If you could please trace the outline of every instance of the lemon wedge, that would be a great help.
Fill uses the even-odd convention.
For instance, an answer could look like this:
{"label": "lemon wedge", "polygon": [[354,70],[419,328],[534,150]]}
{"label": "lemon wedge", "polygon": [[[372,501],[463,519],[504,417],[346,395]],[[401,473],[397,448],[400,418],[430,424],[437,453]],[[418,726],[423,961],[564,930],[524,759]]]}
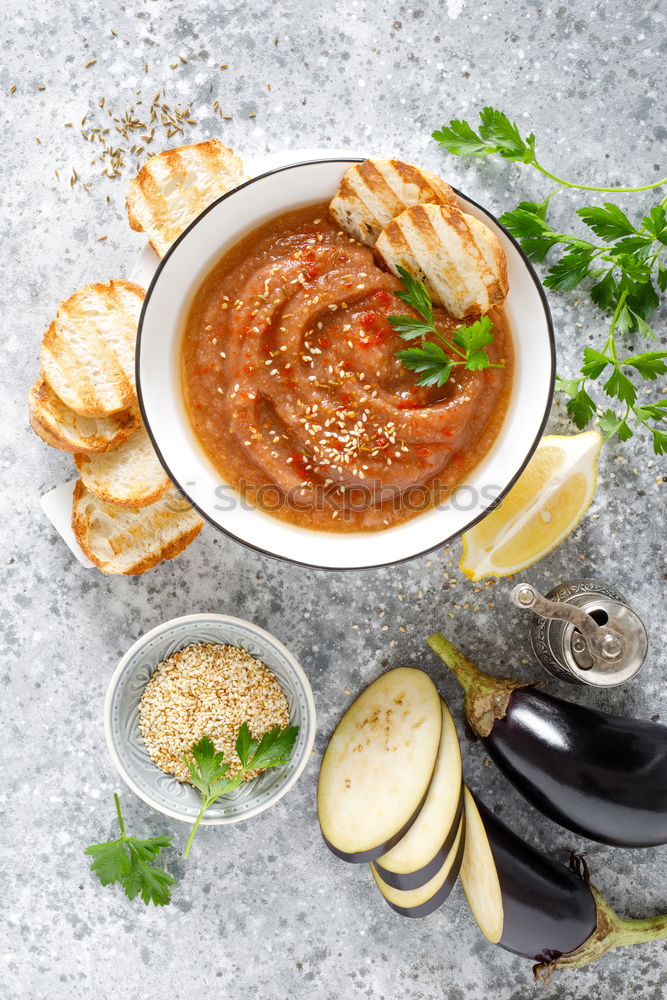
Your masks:
{"label": "lemon wedge", "polygon": [[545,436],[517,481],[498,506],[470,530],[462,535],[463,551],[460,568],[471,579],[476,581],[489,576],[504,577],[525,569],[552,551],[582,520],[594,496],[597,484],[597,459],[602,441],[601,435],[595,430],[572,436]]}

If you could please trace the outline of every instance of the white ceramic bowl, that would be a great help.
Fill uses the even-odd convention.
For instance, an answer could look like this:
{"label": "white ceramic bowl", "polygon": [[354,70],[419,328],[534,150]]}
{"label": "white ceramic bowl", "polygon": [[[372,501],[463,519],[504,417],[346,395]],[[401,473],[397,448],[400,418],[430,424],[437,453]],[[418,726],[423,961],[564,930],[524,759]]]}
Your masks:
{"label": "white ceramic bowl", "polygon": [[506,418],[493,447],[445,506],[434,508],[386,531],[343,533],[307,530],[229,499],[234,496],[200,446],[188,421],[180,381],[180,349],[185,313],[198,286],[225,249],[264,220],[297,206],[332,198],[343,173],[354,158],[299,162],[259,175],[216,201],[192,223],[163,258],[149,287],[140,319],[137,347],[137,383],[142,416],[157,452],[170,478],[210,523],[246,545],[279,558],[319,568],[351,569],[378,566],[412,558],[453,539],[481,518],[496,499],[508,490],[528,462],[542,434],[552,400],[555,365],[554,337],[547,301],[534,269],[514,240],[487,211],[457,191],[461,206],[495,231],[506,253],[510,290],[505,304],[516,346],[514,386]]}
{"label": "white ceramic bowl", "polygon": [[265,663],[276,677],[288,700],[291,725],[299,726],[299,732],[290,762],[281,767],[267,770],[255,780],[220,798],[205,814],[202,823],[208,825],[230,824],[255,816],[276,803],[295,783],[309,760],[316,731],[316,712],[311,688],[304,671],[290,652],[274,636],[250,622],[226,615],[210,613],[189,615],[167,621],[148,632],[135,642],[120,661],[110,681],[104,708],[105,735],[110,754],[119,774],[130,788],[152,808],[181,821],[193,823],[200,808],[201,798],[196,789],[157,768],[150,758],[139,728],[139,702],[146,684],[161,661],[191,643],[210,642],[234,645],[242,648]]}

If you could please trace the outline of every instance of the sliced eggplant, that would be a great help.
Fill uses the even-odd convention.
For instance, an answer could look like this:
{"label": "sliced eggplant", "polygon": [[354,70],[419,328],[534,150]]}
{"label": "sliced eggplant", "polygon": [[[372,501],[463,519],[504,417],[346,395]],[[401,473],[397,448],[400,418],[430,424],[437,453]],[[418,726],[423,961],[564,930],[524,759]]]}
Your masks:
{"label": "sliced eggplant", "polygon": [[417,888],[409,890],[399,890],[385,882],[379,874],[376,863],[371,863],[370,867],[377,886],[389,906],[401,915],[413,918],[425,917],[441,906],[449,896],[459,874],[463,857],[465,844],[465,816],[461,815],[454,840],[447,856],[434,876],[426,883]]}
{"label": "sliced eggplant", "polygon": [[502,896],[503,914],[501,935],[497,942],[505,949],[540,962],[548,962],[579,947],[594,931],[596,924],[595,904],[591,893],[584,881],[570,870],[529,845],[502,823],[488,808],[478,801],[476,805],[489,845]]}
{"label": "sliced eggplant", "polygon": [[618,917],[594,886],[582,877],[522,840],[466,789],[465,796],[466,844],[461,873],[461,880],[473,914],[482,932],[489,940],[514,953],[538,962],[534,969],[536,979],[548,979],[557,969],[585,967],[615,947],[667,938],[667,915],[641,920],[627,920]]}
{"label": "sliced eggplant", "polygon": [[494,858],[482,818],[470,790],[464,787],[464,811],[466,826],[466,840],[460,875],[463,888],[473,915],[484,936],[492,943],[499,943],[503,934],[504,922],[504,908],[500,882]]}
{"label": "sliced eggplant", "polygon": [[441,699],[431,679],[420,669],[401,667],[386,672],[363,691],[347,711],[332,734],[321,765],[318,787],[318,816],[323,837],[333,853],[344,860],[357,863],[373,861],[389,851],[405,834],[418,815],[431,781],[438,752],[442,727]]}
{"label": "sliced eggplant", "polygon": [[482,672],[438,632],[427,641],[464,688],[466,717],[497,766],[534,807],[562,826],[597,841],[618,846],[641,847],[667,843],[667,727],[655,723],[609,715],[556,698],[535,687],[516,680],[496,678]]}
{"label": "sliced eggplant", "polygon": [[442,701],[442,728],[438,756],[426,798],[419,814],[403,838],[387,853],[381,856],[374,864],[377,873],[386,884],[398,890],[412,890],[426,884],[440,871],[446,860],[457,834],[463,805],[463,793],[461,755],[458,737],[453,719],[446,705]]}

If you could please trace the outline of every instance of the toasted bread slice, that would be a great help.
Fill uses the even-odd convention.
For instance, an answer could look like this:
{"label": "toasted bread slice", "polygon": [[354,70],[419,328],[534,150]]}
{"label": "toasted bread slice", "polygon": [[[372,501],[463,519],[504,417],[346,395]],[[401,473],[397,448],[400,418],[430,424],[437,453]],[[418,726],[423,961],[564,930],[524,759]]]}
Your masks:
{"label": "toasted bread slice", "polygon": [[105,283],[94,283],[79,290],[58,306],[55,320],[49,327],[43,337],[40,354],[43,375],[57,396],[71,409],[83,416],[108,416],[136,405],[134,362],[138,321],[145,292],[138,285],[122,280],[112,280]]}
{"label": "toasted bread slice", "polygon": [[29,391],[29,421],[34,432],[46,443],[55,448],[72,453],[100,454],[121,446],[141,425],[141,419],[137,407],[125,410],[108,417],[87,417],[77,414],[62,402],[41,374]]}
{"label": "toasted bread slice", "polygon": [[450,186],[430,171],[398,160],[372,158],[351,167],[344,174],[337,192],[329,207],[332,215],[344,230],[360,242],[373,247],[381,231],[390,221],[412,205],[428,203],[456,205],[455,196]]}
{"label": "toasted bread slice", "polygon": [[195,218],[217,198],[239,185],[245,178],[242,161],[228,148],[215,139],[197,144],[183,146],[152,156],[130,183],[127,200],[128,218],[132,229],[146,232],[156,253],[162,258],[170,246]]}
{"label": "toasted bread slice", "polygon": [[140,508],[153,503],[172,485],[157,457],[145,428],[143,426],[116,450],[97,455],[75,454],[74,462],[85,487],[104,501],[128,508]]}
{"label": "toasted bread slice", "polygon": [[375,247],[388,267],[396,274],[398,264],[425,282],[434,303],[443,305],[453,316],[461,318],[473,314],[485,314],[495,305],[502,303],[508,291],[508,285],[505,254],[495,234],[482,222],[450,205],[416,205],[406,210],[384,228]]}
{"label": "toasted bread slice", "polygon": [[105,574],[138,575],[153,567],[162,560],[174,558],[192,542],[203,526],[203,520],[175,489],[169,490],[156,503],[138,510],[132,510],[102,501],[79,480],[74,488],[72,526],[77,541],[88,558]]}

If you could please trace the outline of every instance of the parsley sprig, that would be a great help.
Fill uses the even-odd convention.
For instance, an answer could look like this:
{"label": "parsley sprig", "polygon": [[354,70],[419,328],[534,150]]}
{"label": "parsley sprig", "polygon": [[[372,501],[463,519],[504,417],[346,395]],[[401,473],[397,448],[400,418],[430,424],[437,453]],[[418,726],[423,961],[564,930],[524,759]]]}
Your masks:
{"label": "parsley sprig", "polygon": [[529,165],[561,186],[601,192],[610,191],[625,193],[649,190],[667,182],[667,178],[644,185],[631,187],[614,187],[587,185],[562,179],[546,169],[537,159],[534,133],[522,138],[517,125],[502,112],[491,107],[485,107],[480,113],[480,124],[476,133],[467,121],[451,120],[449,124],[432,133],[432,137],[452,154],[462,156],[485,157],[496,154],[509,161],[522,162]]}
{"label": "parsley sprig", "polygon": [[[225,762],[223,753],[216,751],[213,741],[207,736],[202,737],[184,757],[190,774],[190,781],[202,793],[202,805],[187,842],[183,856],[188,857],[197,829],[206,810],[221,796],[240,786],[246,773],[280,766],[289,762],[300,727],[274,727],[258,740],[253,738],[247,723],[243,723],[237,736],[236,747],[242,769],[233,776],[228,776],[229,764]],[[90,869],[99,879],[102,885],[120,884],[129,900],[140,894],[145,905],[167,906],[171,899],[171,888],[176,882],[175,878],[153,863],[163,848],[170,846],[173,838],[169,835],[139,839],[126,834],[118,795],[113,793],[121,837],[113,841],[90,845],[83,853],[94,858]]]}
{"label": "parsley sprig", "polygon": [[[402,339],[409,341],[420,339],[420,346],[408,348],[395,354],[406,368],[418,373],[417,384],[428,387],[436,386],[441,387],[447,382],[454,367],[463,366],[470,371],[504,367],[503,363],[491,363],[484,348],[493,343],[492,322],[487,315],[468,326],[460,326],[454,331],[452,340],[444,337],[434,325],[433,307],[428,291],[422,281],[413,277],[405,268],[398,266],[398,271],[404,290],[396,292],[397,296],[415,311],[419,318],[408,315],[394,315],[388,317],[389,323]],[[440,343],[424,338],[435,337]],[[448,354],[441,345],[448,349]]]}
{"label": "parsley sprig", "polygon": [[126,834],[118,795],[113,793],[121,836],[116,840],[92,845],[86,848],[84,853],[94,858],[91,867],[103,886],[117,883],[121,885],[127,897],[132,900],[139,894],[146,905],[152,902],[156,906],[166,906],[171,900],[171,887],[176,881],[171,875],[152,863],[160,852],[171,844],[172,836],[161,836],[139,839]]}
{"label": "parsley sprig", "polygon": [[648,321],[660,302],[659,293],[667,290],[667,269],[663,256],[667,242],[666,196],[635,224],[615,203],[607,201],[601,206],[584,206],[575,212],[597,240],[555,231],[546,219],[551,199],[565,187],[596,191],[639,192],[665,185],[667,178],[642,186],[617,188],[581,184],[561,179],[543,167],[537,159],[533,133],[522,139],[517,126],[498,110],[485,107],[480,114],[481,123],[476,133],[467,122],[454,120],[432,136],[452,154],[477,157],[497,154],[504,159],[525,163],[560,185],[541,202],[523,201],[499,220],[519,242],[531,261],[542,262],[552,250],[559,255],[545,275],[544,285],[558,291],[569,291],[586,282],[591,300],[611,317],[608,334],[602,350],[585,348],[578,376],[570,379],[557,378],[556,387],[568,396],[567,409],[578,428],[583,429],[596,415],[599,406],[590,391],[592,382],[603,377],[602,391],[610,399],[621,403],[620,411],[608,405],[600,415],[600,426],[606,440],[617,434],[624,441],[642,424],[651,432],[655,454],[667,454],[667,432],[663,429],[667,414],[667,400],[663,397],[650,402],[639,401],[633,373],[652,383],[667,371],[667,352],[654,350],[637,353],[624,353],[618,343],[618,337],[634,333],[650,340],[657,339]]}
{"label": "parsley sprig", "polygon": [[198,828],[206,811],[221,795],[229,793],[241,785],[247,772],[281,766],[289,761],[300,727],[275,727],[262,735],[260,740],[254,740],[246,722],[240,727],[236,742],[236,751],[241,763],[241,769],[233,776],[228,776],[229,763],[224,760],[224,753],[216,750],[213,741],[207,736],[203,736],[184,757],[190,776],[190,781],[202,794],[202,804],[184,850],[184,857],[188,857]]}

